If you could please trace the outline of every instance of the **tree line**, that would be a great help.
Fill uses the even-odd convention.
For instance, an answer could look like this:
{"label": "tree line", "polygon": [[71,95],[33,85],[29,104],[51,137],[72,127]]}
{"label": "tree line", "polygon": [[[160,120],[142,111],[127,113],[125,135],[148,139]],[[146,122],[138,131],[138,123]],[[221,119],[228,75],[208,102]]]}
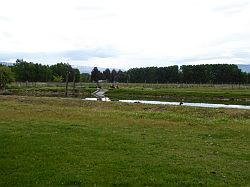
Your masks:
{"label": "tree line", "polygon": [[16,62],[11,68],[15,76],[15,80],[18,81],[23,82],[27,81],[32,82],[52,82],[50,81],[59,82],[66,82],[67,74],[69,82],[73,82],[75,78],[75,82],[79,82],[80,78],[80,72],[78,69],[72,68],[72,66],[66,63],[58,63],[54,65],[48,66],[50,65],[44,65],[36,63],[28,62],[25,61],[21,59],[17,59]]}
{"label": "tree line", "polygon": [[103,71],[104,72],[99,71],[97,67],[94,67],[94,68],[91,73],[91,77],[90,77],[92,82],[97,82],[101,80],[104,81],[112,83],[115,82],[126,82],[127,80],[127,73],[120,70],[116,71],[118,70],[113,69],[112,71],[108,68]]}
{"label": "tree line", "polygon": [[80,74],[79,70],[66,63],[59,63],[49,66],[25,61],[21,59],[17,59],[15,65],[8,67],[0,65],[0,87],[2,87],[13,80],[23,82],[29,81],[30,82],[52,82],[50,81],[59,82],[77,82],[98,82],[101,80],[111,83],[116,82],[143,83],[165,83],[210,84],[250,84],[250,73],[241,72],[237,65],[227,64],[213,64],[193,65],[189,65],[161,67],[132,68],[127,71],[106,69],[102,72],[95,66],[90,75],[86,73]]}
{"label": "tree line", "polygon": [[111,72],[107,69],[101,73],[96,66],[91,73],[91,81],[103,80],[107,80],[109,82],[119,82],[142,83],[176,83],[199,84],[236,84],[243,83],[245,84],[250,83],[250,74],[240,70],[237,65],[229,64],[205,64],[201,65],[183,65],[179,68],[176,64],[175,66],[161,67],[132,68],[125,72],[113,70]]}

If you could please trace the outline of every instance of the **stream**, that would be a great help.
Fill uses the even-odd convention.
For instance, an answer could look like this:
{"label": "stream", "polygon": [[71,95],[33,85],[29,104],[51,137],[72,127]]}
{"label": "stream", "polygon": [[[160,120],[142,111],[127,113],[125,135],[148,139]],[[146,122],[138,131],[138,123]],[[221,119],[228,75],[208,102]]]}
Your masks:
{"label": "stream", "polygon": [[[250,106],[240,105],[234,105],[218,104],[200,103],[192,103],[184,102],[180,104],[180,102],[169,102],[155,101],[137,100],[118,100],[118,102],[129,103],[145,104],[162,105],[172,105],[179,106],[177,105],[186,106],[196,107],[213,108],[224,108],[239,109],[243,109],[250,110]],[[93,101],[106,101],[104,102],[112,101],[107,97],[104,97],[100,98],[86,98],[82,100]]]}

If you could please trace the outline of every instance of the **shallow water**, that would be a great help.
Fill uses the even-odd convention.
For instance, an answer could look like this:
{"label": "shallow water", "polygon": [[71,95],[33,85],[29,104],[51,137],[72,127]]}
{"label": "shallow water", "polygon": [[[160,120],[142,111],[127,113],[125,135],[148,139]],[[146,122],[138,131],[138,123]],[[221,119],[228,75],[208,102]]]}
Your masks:
{"label": "shallow water", "polygon": [[[240,109],[245,109],[250,110],[250,106],[238,105],[234,105],[218,104],[200,103],[185,103],[185,102],[181,105],[184,106],[200,107],[209,108],[223,108]],[[136,103],[141,104],[139,103],[146,104],[165,105],[180,105],[180,102],[170,102],[154,101],[136,100],[119,100],[119,102],[128,103]],[[83,100],[94,101],[98,101],[98,99],[96,98],[86,98]],[[108,98],[107,97],[103,98],[99,98],[102,99],[99,101],[112,101]]]}
{"label": "shallow water", "polygon": [[111,101],[108,97],[105,97],[101,98],[86,98],[82,100],[93,101],[103,101],[108,102],[106,101]]}
{"label": "shallow water", "polygon": [[[250,106],[238,105],[234,105],[218,104],[201,103],[185,103],[185,102],[181,105],[184,106],[190,106],[197,107],[214,108],[229,108],[242,109],[246,109],[250,110]],[[169,105],[180,105],[180,102],[169,102],[153,101],[136,100],[119,100],[119,102],[132,103],[137,103],[148,104],[152,104]]]}

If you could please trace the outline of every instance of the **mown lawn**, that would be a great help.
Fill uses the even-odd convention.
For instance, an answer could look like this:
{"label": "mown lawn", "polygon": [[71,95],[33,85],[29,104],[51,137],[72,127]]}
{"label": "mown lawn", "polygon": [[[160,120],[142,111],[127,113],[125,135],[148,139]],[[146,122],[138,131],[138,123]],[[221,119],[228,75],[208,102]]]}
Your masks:
{"label": "mown lawn", "polygon": [[16,185],[31,186],[37,184],[46,185],[69,184],[67,185],[96,184],[125,185],[132,184],[152,186],[156,184],[164,184],[184,186],[196,185],[223,186],[250,186],[250,111],[245,110],[193,108],[180,106],[155,106],[138,104],[90,102],[73,99],[49,98],[10,96],[0,96],[0,186]]}

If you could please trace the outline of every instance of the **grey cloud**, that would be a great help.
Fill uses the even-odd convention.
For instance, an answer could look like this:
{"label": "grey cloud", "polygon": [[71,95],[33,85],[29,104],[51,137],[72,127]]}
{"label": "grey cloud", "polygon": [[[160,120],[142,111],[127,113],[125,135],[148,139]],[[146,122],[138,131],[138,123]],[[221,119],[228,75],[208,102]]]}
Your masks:
{"label": "grey cloud", "polygon": [[1,35],[6,38],[11,38],[13,35],[9,32],[5,31],[1,31],[3,32],[0,32],[0,36]]}
{"label": "grey cloud", "polygon": [[203,56],[191,58],[178,59],[174,60],[176,63],[177,64],[190,64],[194,62],[201,61],[217,60],[219,64],[220,62],[220,60],[227,60],[238,59],[238,61],[247,62],[245,63],[250,63],[250,53],[245,52],[241,51],[233,51],[230,56],[225,56],[219,55],[209,54],[205,56]]}
{"label": "grey cloud", "polygon": [[213,9],[214,12],[222,12],[226,14],[234,14],[239,13],[246,9],[249,4],[249,2],[245,2],[243,3],[235,4],[220,6]]}
{"label": "grey cloud", "polygon": [[83,20],[88,19],[95,19],[106,18],[113,17],[116,15],[114,14],[109,12],[109,11],[107,12],[104,8],[100,6],[88,5],[80,5],[75,7],[76,11],[80,11],[82,13],[87,13],[87,15],[81,15],[81,17]]}
{"label": "grey cloud", "polygon": [[3,21],[8,22],[12,20],[8,17],[2,16],[0,16],[0,21]]}
{"label": "grey cloud", "polygon": [[249,52],[242,50],[236,50],[232,52],[232,55],[233,57],[243,59],[249,62],[250,64],[250,52]]}
{"label": "grey cloud", "polygon": [[97,49],[79,50],[74,50],[58,52],[45,52],[29,53],[21,52],[5,53],[1,53],[0,51],[0,61],[8,61],[14,59],[31,59],[35,61],[44,60],[55,60],[66,59],[74,61],[85,61],[92,58],[106,58],[113,57],[117,56],[118,52],[116,50],[107,48],[95,48]]}
{"label": "grey cloud", "polygon": [[97,49],[85,50],[84,51],[78,50],[62,52],[62,53],[58,55],[60,55],[66,58],[70,58],[72,60],[88,60],[88,59],[96,57],[101,58],[106,58],[113,57],[117,55],[117,52],[113,49],[95,48]]}
{"label": "grey cloud", "polygon": [[97,6],[78,6],[77,5],[76,10],[83,11],[97,11],[102,10],[102,8]]}
{"label": "grey cloud", "polygon": [[250,43],[250,33],[239,33],[241,34],[237,33],[239,34],[232,34],[219,39],[217,39],[213,41],[208,44],[210,47],[214,47],[220,45],[221,45],[232,42],[237,42],[242,41],[244,42],[249,41]]}
{"label": "grey cloud", "polygon": [[148,60],[143,59],[144,62],[152,62],[161,64],[162,67],[164,64],[181,65],[188,64],[192,64],[199,61],[208,61],[215,60],[219,63],[226,60],[231,61],[234,59],[237,59],[237,61],[240,61],[244,63],[250,63],[250,53],[246,51],[243,49],[238,49],[233,51],[232,51],[230,55],[228,56],[221,55],[220,52],[216,53],[210,53],[206,54],[206,55],[183,58],[173,57],[168,56],[160,58],[152,58],[146,59]]}

